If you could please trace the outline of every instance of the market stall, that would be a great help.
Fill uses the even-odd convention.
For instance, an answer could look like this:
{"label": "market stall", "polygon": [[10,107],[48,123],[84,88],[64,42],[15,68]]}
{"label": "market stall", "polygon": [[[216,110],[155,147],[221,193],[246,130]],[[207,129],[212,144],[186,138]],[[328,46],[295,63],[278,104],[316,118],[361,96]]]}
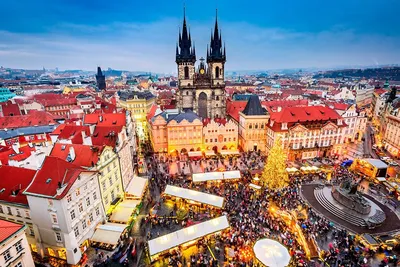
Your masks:
{"label": "market stall", "polygon": [[152,263],[153,262],[165,253],[172,252],[172,250],[180,248],[179,246],[187,247],[196,243],[199,239],[226,229],[229,228],[229,224],[228,220],[226,216],[222,216],[191,226],[154,239],[148,241],[149,255]]}
{"label": "market stall", "polygon": [[287,248],[280,243],[274,240],[270,239],[259,239],[255,244],[253,248],[254,253],[257,260],[265,266],[272,267],[284,267],[289,265],[291,258]]}
{"label": "market stall", "polygon": [[169,185],[167,185],[165,191],[164,190],[164,195],[173,196],[171,197],[186,199],[193,202],[201,204],[205,204],[213,206],[219,208],[223,208],[224,198],[214,195],[201,192]]}
{"label": "market stall", "polygon": [[118,205],[113,211],[110,217],[110,222],[125,224],[129,223],[132,219],[132,214],[136,213],[137,207],[141,202],[141,200],[126,200],[124,201],[119,203]]}
{"label": "market stall", "polygon": [[188,156],[192,158],[193,157],[202,157],[203,155],[201,151],[190,151],[189,153],[188,151]]}
{"label": "market stall", "polygon": [[221,149],[220,154],[224,156],[227,155],[240,155],[239,151],[237,150],[222,150]]}
{"label": "market stall", "polygon": [[213,172],[201,173],[197,173],[192,175],[192,181],[195,182],[201,182],[216,181],[220,181],[225,180],[223,181],[240,179],[241,177],[240,171],[226,171],[224,172]]}
{"label": "market stall", "polygon": [[294,173],[300,170],[298,170],[298,169],[294,167],[289,167],[291,168],[286,168],[286,171],[289,173]]}
{"label": "market stall", "polygon": [[126,228],[126,225],[117,224],[113,223],[108,223],[100,225],[99,225],[96,229],[91,239],[91,242],[92,246],[108,250],[114,250],[116,247],[120,238],[120,237],[124,232]]}
{"label": "market stall", "polygon": [[134,176],[129,185],[127,191],[126,189],[125,195],[126,199],[142,199],[147,189],[148,183],[148,178],[144,177]]}

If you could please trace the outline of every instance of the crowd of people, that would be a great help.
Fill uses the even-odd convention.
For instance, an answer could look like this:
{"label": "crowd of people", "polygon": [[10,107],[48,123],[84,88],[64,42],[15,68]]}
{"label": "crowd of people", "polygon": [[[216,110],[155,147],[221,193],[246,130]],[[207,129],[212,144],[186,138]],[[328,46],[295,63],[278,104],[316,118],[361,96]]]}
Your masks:
{"label": "crowd of people", "polygon": [[[209,209],[205,211],[210,217],[224,215],[228,217],[230,228],[222,233],[211,238],[203,238],[197,244],[197,251],[190,256],[179,253],[169,255],[168,266],[216,266],[217,262],[224,262],[226,266],[257,266],[256,260],[252,257],[248,257],[248,253],[256,241],[262,238],[270,238],[278,241],[287,247],[292,257],[292,266],[322,266],[327,263],[333,266],[348,266],[361,267],[368,266],[373,254],[358,247],[351,235],[344,230],[337,229],[333,224],[313,211],[304,201],[300,195],[301,184],[326,178],[326,174],[295,174],[290,176],[290,186],[277,191],[264,188],[259,190],[249,187],[254,177],[251,171],[260,166],[260,162],[264,162],[263,156],[255,152],[244,153],[239,157],[231,157],[223,159],[198,159],[195,164],[205,165],[205,171],[214,171],[221,163],[224,169],[240,169],[242,174],[241,182],[216,182],[197,184],[192,183],[189,176],[183,175],[170,175],[168,168],[173,159],[166,157],[154,159],[148,162],[148,168],[151,174],[151,189],[162,193],[167,184],[196,190],[224,197],[225,204],[222,210]],[[190,220],[196,220],[192,211],[183,223],[173,219],[176,214],[176,208],[171,213],[160,218],[156,216],[147,221],[154,227],[166,227],[171,230],[171,225],[176,225],[175,229],[186,226]],[[322,259],[311,261],[307,260],[306,250],[304,246],[311,246],[317,240],[321,242],[329,240],[333,240],[326,251],[321,251]],[[299,241],[299,233],[280,216],[281,212],[295,213],[299,214],[295,222],[301,226],[302,233],[306,238],[306,244]],[[345,167],[337,167],[331,182],[338,183],[353,175]],[[163,199],[158,199],[152,202],[162,206]],[[212,257],[209,252],[211,247],[214,252]],[[149,237],[155,238],[154,234],[148,233]]]}

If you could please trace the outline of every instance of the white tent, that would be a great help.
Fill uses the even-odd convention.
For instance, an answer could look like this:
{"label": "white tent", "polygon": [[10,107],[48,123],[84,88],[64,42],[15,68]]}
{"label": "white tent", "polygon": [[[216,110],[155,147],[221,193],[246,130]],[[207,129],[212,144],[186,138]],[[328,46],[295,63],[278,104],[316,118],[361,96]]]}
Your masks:
{"label": "white tent", "polygon": [[108,244],[112,245],[116,245],[122,233],[125,229],[126,225],[117,224],[113,223],[107,223],[103,225],[99,225],[96,229],[96,230],[91,239],[92,242],[96,242]]}
{"label": "white tent", "polygon": [[154,260],[155,256],[160,253],[184,244],[188,242],[196,240],[200,238],[223,230],[228,228],[229,224],[228,220],[226,216],[222,216],[217,218],[216,218],[182,229],[171,233],[148,241],[149,251],[150,257]]}
{"label": "white tent", "polygon": [[178,187],[169,185],[167,185],[166,190],[165,188],[164,194],[185,199],[191,200],[196,202],[205,204],[221,208],[223,207],[224,198],[210,194]]}
{"label": "white tent", "polygon": [[134,197],[141,198],[145,191],[148,183],[148,179],[146,178],[141,177],[137,176],[134,176],[134,177],[130,183],[126,192],[128,194],[133,196]]}
{"label": "white tent", "polygon": [[288,265],[291,258],[287,248],[278,242],[274,240],[268,239],[261,239],[256,242],[253,249],[255,256],[260,262],[266,266],[273,267],[284,267]]}

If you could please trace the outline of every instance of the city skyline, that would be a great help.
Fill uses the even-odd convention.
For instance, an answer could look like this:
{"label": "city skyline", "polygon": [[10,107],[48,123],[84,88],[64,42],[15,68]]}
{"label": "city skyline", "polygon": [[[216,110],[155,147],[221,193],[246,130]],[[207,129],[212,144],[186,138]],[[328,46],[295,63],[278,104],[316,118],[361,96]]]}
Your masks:
{"label": "city skyline", "polygon": [[[350,3],[343,1],[322,5],[316,1],[281,3],[269,3],[257,2],[253,5],[244,5],[238,1],[218,1],[186,2],[186,16],[196,47],[197,59],[206,56],[206,47],[215,19],[215,8],[218,8],[218,18],[227,49],[227,70],[298,68],[324,68],[348,65],[364,65],[395,64],[400,62],[400,49],[396,44],[400,43],[400,30],[395,27],[395,12],[400,6],[399,2],[388,0],[381,3],[357,0]],[[153,1],[153,5],[124,1],[116,3],[99,0],[96,5],[74,1],[63,1],[59,3],[44,1],[37,3],[25,1],[3,3],[3,10],[8,10],[1,19],[0,53],[3,67],[37,69],[42,67],[49,68],[93,70],[97,67],[170,73],[175,73],[174,53],[179,29],[182,25],[184,1],[178,1],[173,4],[160,1]]]}

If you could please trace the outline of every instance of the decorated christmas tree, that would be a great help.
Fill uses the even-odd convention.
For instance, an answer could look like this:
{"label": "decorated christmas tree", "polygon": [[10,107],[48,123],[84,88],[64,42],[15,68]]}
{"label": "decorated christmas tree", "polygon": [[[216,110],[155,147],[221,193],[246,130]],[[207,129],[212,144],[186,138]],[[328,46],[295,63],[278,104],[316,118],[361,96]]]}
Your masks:
{"label": "decorated christmas tree", "polygon": [[263,185],[271,189],[279,189],[284,187],[288,185],[289,181],[288,174],[286,170],[286,161],[287,157],[285,152],[282,147],[282,143],[279,138],[274,144],[269,153],[261,178]]}

